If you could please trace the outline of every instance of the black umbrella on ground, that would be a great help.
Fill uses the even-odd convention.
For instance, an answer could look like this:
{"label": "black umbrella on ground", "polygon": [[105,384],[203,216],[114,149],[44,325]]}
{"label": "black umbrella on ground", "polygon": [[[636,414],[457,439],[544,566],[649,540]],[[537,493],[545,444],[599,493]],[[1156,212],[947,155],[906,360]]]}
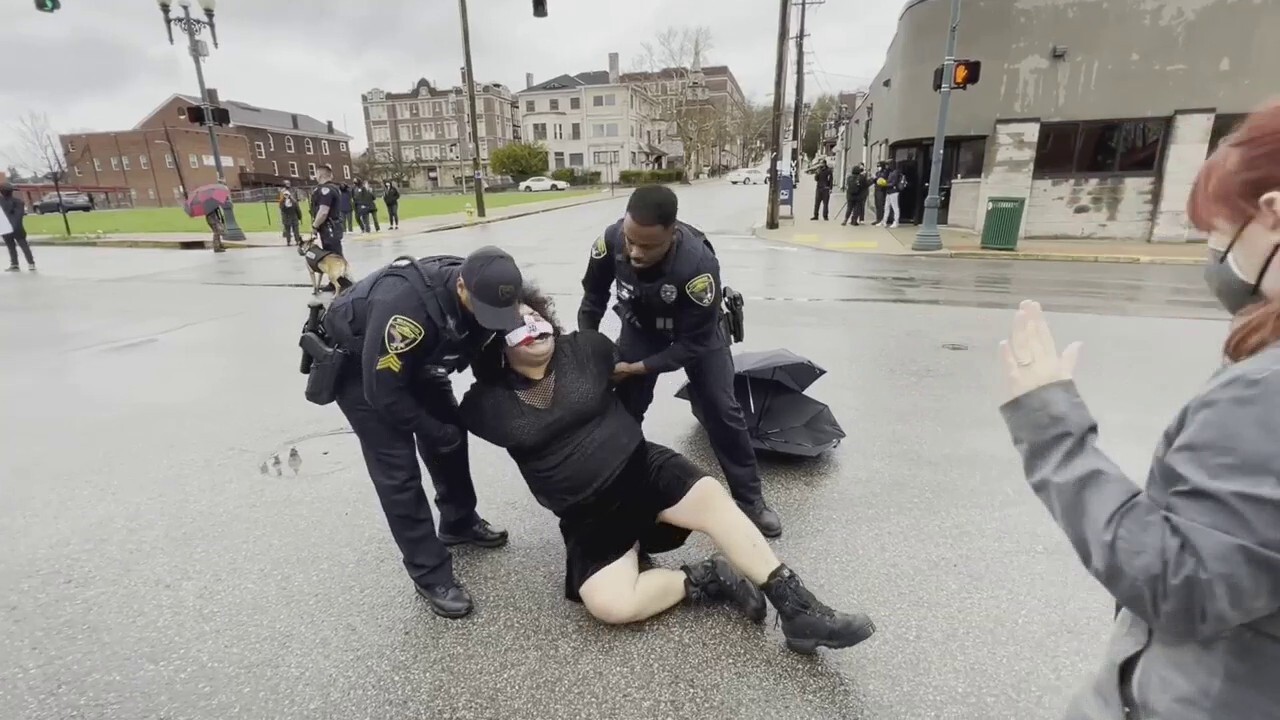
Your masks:
{"label": "black umbrella on ground", "polygon": [[[846,435],[827,405],[805,395],[802,391],[826,371],[803,357],[785,350],[743,353],[734,358],[735,371],[734,384],[735,395],[743,409],[754,449],[813,458],[837,446]],[[688,382],[675,395],[680,398],[689,400]],[[694,414],[701,423],[700,409],[694,405]]]}

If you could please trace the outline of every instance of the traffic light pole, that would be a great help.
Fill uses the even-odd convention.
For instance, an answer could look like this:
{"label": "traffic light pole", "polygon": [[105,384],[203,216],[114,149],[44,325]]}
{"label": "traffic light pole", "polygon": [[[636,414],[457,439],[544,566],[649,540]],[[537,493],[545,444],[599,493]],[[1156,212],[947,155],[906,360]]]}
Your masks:
{"label": "traffic light pole", "polygon": [[941,201],[940,188],[949,104],[954,82],[955,54],[956,38],[960,14],[960,0],[951,0],[950,24],[943,67],[938,120],[933,146],[928,193],[923,220],[912,246],[912,251],[937,251],[943,248],[938,222]]}
{"label": "traffic light pole", "polygon": [[[183,5],[184,19],[180,24],[189,39],[189,53],[193,60],[199,87],[201,103],[206,109],[204,123],[208,131],[218,182],[226,185],[226,178],[212,114],[209,110],[211,106],[203,74],[201,58],[202,54],[197,37],[202,22],[191,16],[190,5]],[[225,226],[223,235],[226,240],[235,241],[245,241],[245,235],[235,218],[233,205],[229,198],[227,205],[224,209]],[[221,244],[215,244],[213,252],[223,252]],[[190,192],[189,188],[184,188],[184,193]],[[175,156],[175,163],[179,161]]]}

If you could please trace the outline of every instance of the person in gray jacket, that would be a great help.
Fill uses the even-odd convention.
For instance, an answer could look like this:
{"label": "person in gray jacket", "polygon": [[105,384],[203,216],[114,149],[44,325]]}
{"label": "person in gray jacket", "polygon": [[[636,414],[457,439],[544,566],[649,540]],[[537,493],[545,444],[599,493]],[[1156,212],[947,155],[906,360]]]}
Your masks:
{"label": "person in gray jacket", "polygon": [[1000,407],[1032,488],[1069,539],[1088,571],[1115,597],[1118,610],[1103,662],[1092,682],[1073,698],[1064,716],[1070,720],[1260,720],[1280,717],[1280,257],[1280,105],[1255,113],[1213,153],[1199,173],[1188,207],[1192,223],[1210,235],[1205,277],[1211,291],[1235,318],[1224,350],[1227,362],[1177,415],[1160,442],[1144,486],[1127,477],[1096,445],[1098,428],[1071,378],[1079,345],[1074,343],[1059,357],[1038,303],[1026,301],[1017,312],[1010,340],[1000,345],[1014,398]]}

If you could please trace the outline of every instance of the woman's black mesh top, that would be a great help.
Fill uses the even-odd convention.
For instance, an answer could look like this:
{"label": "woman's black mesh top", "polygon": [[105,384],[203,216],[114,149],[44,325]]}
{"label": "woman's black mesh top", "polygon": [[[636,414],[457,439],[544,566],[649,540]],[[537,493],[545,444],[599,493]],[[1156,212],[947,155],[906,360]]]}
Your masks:
{"label": "woman's black mesh top", "polygon": [[544,378],[535,382],[509,371],[496,380],[474,384],[461,401],[461,414],[469,432],[509,452],[537,500],[556,514],[586,498],[615,477],[644,438],[639,423],[626,411],[610,387],[610,377],[616,362],[616,347],[612,341],[597,331],[581,331],[556,337],[556,349]]}

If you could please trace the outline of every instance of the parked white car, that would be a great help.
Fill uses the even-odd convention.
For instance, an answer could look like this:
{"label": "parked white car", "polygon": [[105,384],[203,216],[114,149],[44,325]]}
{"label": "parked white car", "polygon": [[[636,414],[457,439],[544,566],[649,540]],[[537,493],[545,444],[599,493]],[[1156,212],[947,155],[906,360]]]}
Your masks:
{"label": "parked white car", "polygon": [[524,192],[545,191],[560,191],[565,190],[570,187],[570,183],[541,176],[537,176],[528,179],[519,185],[519,189]]}
{"label": "parked white car", "polygon": [[746,185],[767,183],[768,174],[764,170],[757,168],[747,168],[745,169],[738,169],[730,172],[727,177],[732,184],[742,184]]}

